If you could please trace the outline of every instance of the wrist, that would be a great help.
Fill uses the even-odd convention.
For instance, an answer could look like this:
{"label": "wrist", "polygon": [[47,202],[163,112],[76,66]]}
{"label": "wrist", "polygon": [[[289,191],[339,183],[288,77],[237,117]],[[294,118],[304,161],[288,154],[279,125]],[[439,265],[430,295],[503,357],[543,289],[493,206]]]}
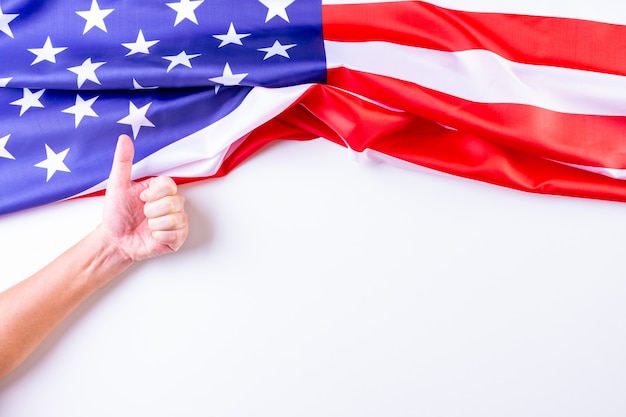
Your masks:
{"label": "wrist", "polygon": [[114,237],[109,234],[103,227],[101,224],[87,237],[98,247],[97,251],[98,255],[93,264],[95,268],[105,271],[110,271],[116,275],[131,266],[135,262],[131,256],[125,251],[121,247]]}

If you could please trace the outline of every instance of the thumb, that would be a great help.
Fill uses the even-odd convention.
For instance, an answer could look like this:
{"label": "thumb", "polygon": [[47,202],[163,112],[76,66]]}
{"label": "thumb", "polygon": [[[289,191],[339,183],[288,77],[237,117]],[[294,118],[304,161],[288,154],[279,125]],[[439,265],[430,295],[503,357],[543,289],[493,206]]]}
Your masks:
{"label": "thumb", "polygon": [[120,135],[118,139],[107,187],[128,187],[131,181],[132,164],[134,155],[134,145],[131,138],[127,135]]}

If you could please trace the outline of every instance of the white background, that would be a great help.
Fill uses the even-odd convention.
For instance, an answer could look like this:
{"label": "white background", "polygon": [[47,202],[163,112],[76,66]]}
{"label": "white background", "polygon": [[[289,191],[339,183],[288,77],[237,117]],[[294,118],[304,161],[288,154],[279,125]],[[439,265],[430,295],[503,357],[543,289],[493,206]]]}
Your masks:
{"label": "white background", "polygon": [[[342,147],[321,140],[304,143],[283,142],[262,151],[224,178],[181,187],[188,199],[192,231],[182,251],[138,265],[87,302],[20,368],[0,383],[0,417],[195,416],[359,416],[620,416],[626,414],[626,241],[626,204],[528,194],[435,173],[359,163]],[[96,226],[100,217],[102,198],[89,198],[0,217],[0,289],[31,274]]]}

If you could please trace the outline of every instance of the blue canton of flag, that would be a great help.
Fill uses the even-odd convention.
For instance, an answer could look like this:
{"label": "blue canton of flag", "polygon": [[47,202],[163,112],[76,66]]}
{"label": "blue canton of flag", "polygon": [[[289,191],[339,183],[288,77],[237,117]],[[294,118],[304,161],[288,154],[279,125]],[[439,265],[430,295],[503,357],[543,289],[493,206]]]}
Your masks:
{"label": "blue canton of flag", "polygon": [[63,0],[31,1],[0,0],[0,214],[37,206],[76,195],[105,180],[108,176],[117,136],[125,132],[135,139],[137,161],[213,123],[237,108],[255,86],[276,87],[325,81],[326,67],[322,35],[320,2],[300,0],[193,0],[161,1],[85,0],[68,2]]}

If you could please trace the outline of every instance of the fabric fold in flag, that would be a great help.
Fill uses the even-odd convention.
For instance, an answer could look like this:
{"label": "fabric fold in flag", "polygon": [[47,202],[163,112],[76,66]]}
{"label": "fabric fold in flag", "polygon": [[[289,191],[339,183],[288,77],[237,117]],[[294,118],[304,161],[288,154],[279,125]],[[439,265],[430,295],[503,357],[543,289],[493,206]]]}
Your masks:
{"label": "fabric fold in flag", "polygon": [[626,202],[625,107],[621,92],[626,90],[625,57],[616,52],[626,47],[626,23],[618,20],[623,6],[601,3],[586,17],[582,4],[532,5],[524,2],[396,1],[305,0],[281,1],[257,0],[197,2],[95,0],[32,2],[0,2],[0,214],[8,213],[103,190],[118,134],[127,133],[136,141],[135,177],[170,174],[180,183],[224,175],[272,140],[326,139],[349,148],[469,178],[526,191]]}

